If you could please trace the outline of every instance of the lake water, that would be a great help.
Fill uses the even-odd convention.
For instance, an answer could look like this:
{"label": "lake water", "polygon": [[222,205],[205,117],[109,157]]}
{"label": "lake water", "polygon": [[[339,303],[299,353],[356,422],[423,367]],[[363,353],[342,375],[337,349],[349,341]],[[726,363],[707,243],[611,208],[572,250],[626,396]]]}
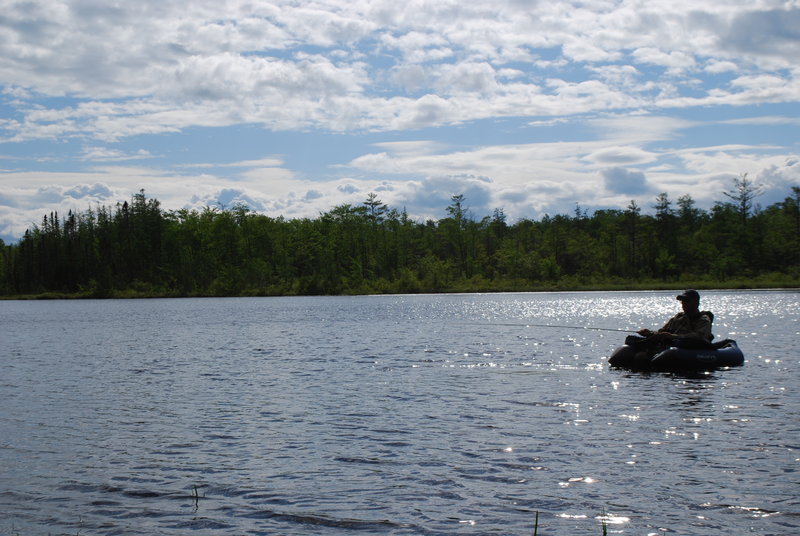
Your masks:
{"label": "lake water", "polygon": [[800,292],[703,292],[703,308],[714,311],[717,338],[735,338],[747,356],[744,367],[695,376],[635,373],[608,369],[606,358],[626,333],[581,327],[620,329],[657,328],[680,308],[673,292],[562,293],[356,297],[0,302],[0,401],[0,535],[305,535],[328,534],[426,535],[531,535],[537,511],[540,535],[601,535],[604,521],[610,534],[790,535],[800,532]]}

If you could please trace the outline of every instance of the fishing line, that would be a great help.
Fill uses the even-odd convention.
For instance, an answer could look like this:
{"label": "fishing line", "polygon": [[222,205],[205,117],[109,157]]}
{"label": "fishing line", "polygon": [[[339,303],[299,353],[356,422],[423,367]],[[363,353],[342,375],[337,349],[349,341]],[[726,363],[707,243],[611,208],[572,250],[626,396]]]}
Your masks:
{"label": "fishing line", "polygon": [[501,326],[526,327],[538,327],[549,328],[570,329],[593,330],[608,331],[630,333],[637,333],[636,331],[616,328],[609,328],[585,326],[554,325],[550,324],[533,324],[529,323],[523,324],[495,323],[488,323],[488,325]]}

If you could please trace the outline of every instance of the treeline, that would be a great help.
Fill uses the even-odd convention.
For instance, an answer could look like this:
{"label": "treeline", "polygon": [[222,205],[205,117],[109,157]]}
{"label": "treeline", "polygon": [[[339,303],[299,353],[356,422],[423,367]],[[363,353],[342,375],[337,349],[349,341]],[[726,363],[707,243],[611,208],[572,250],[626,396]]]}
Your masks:
{"label": "treeline", "polygon": [[139,192],[129,202],[75,213],[47,215],[16,244],[0,245],[0,294],[7,296],[39,295],[114,296],[215,296],[441,292],[586,288],[623,288],[643,283],[651,286],[718,285],[727,281],[797,283],[800,279],[800,187],[793,187],[790,197],[763,210],[753,204],[761,189],[742,175],[709,212],[698,208],[689,194],[673,202],[665,193],[657,196],[647,214],[633,201],[625,209],[599,210],[589,214],[576,205],[574,214],[520,220],[510,225],[500,208],[490,217],[473,218],[462,195],[453,196],[445,219],[414,222],[405,212],[389,208],[373,193],[360,205],[341,204],[316,218],[286,219],[256,213],[241,205],[228,209],[162,211],[159,201]]}

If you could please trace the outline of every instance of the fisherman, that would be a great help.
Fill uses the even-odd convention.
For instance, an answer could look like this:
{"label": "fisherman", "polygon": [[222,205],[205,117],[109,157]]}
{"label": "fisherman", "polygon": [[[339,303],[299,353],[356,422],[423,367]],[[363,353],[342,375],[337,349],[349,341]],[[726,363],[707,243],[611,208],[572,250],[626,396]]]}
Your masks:
{"label": "fisherman", "polygon": [[711,326],[713,319],[713,312],[699,310],[700,295],[696,290],[686,290],[676,297],[681,303],[683,311],[677,314],[667,321],[665,325],[656,332],[646,328],[636,332],[643,338],[632,336],[626,337],[626,344],[632,347],[636,353],[634,357],[638,360],[648,360],[654,355],[674,345],[679,347],[701,349],[710,347],[714,336],[711,332]]}
{"label": "fisherman", "polygon": [[686,290],[677,296],[684,310],[673,317],[657,331],[646,329],[639,330],[637,335],[630,335],[625,338],[625,344],[615,350],[608,360],[610,366],[641,370],[708,370],[719,367],[740,366],[744,361],[743,355],[734,341],[727,339],[712,344],[711,325],[715,316],[709,311],[701,311],[699,307],[700,297],[696,290]]}
{"label": "fisherman", "polygon": [[686,290],[676,297],[681,303],[683,312],[676,314],[661,328],[656,332],[646,328],[639,330],[638,334],[649,339],[664,340],[679,338],[692,338],[707,342],[711,341],[713,337],[711,326],[713,319],[713,314],[707,311],[699,311],[700,296],[696,290]]}

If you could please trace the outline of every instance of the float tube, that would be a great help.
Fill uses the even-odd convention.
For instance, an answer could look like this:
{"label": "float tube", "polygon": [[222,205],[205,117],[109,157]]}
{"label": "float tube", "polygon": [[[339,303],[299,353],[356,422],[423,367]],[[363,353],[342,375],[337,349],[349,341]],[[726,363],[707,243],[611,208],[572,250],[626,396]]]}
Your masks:
{"label": "float tube", "polygon": [[741,366],[744,362],[744,357],[736,342],[730,338],[714,343],[709,343],[708,348],[694,348],[680,347],[679,343],[653,355],[648,355],[627,344],[616,349],[609,358],[609,366],[614,367],[640,371],[659,371],[674,372],[711,370],[716,368]]}

